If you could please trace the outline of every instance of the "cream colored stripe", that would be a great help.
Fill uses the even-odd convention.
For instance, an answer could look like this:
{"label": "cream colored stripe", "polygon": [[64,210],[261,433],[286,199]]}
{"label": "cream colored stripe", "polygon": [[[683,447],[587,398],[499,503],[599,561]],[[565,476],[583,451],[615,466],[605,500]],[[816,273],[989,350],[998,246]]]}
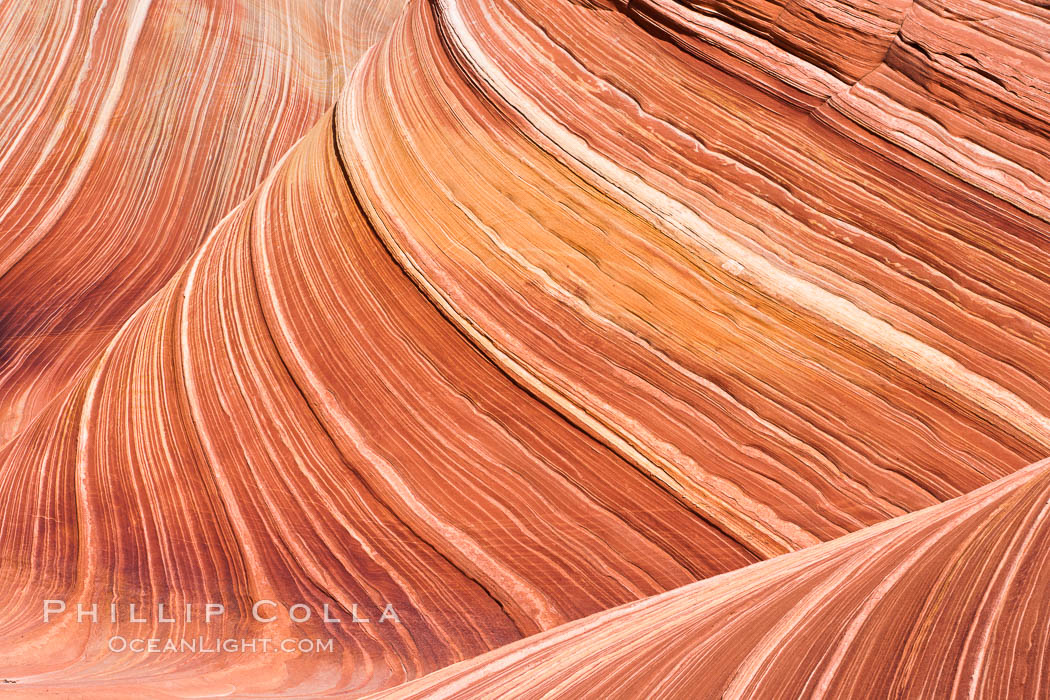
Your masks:
{"label": "cream colored stripe", "polygon": [[[439,0],[439,6],[452,31],[450,35],[477,73],[516,110],[559,149],[582,166],[580,175],[594,174],[595,185],[621,202],[626,198],[644,206],[638,213],[651,223],[684,244],[700,244],[711,256],[714,263],[736,269],[740,278],[763,294],[792,306],[797,306],[870,343],[921,373],[934,385],[946,388],[982,412],[1015,427],[1040,445],[1050,449],[1050,420],[1020,398],[992,381],[970,370],[953,358],[867,313],[848,300],[810,282],[797,277],[714,228],[687,206],[649,185],[641,178],[591,149],[585,141],[550,116],[517,86],[484,51],[473,35],[458,0]],[[504,35],[499,45],[513,47],[514,43]],[[491,12],[486,6],[478,5],[491,21]]]}
{"label": "cream colored stripe", "polygon": [[[402,511],[412,513],[443,542],[430,542],[440,551],[446,553],[451,549],[459,553],[457,566],[463,569],[465,560],[474,564],[473,576],[486,580],[499,591],[492,591],[504,606],[518,606],[529,618],[545,630],[563,622],[557,612],[553,609],[544,593],[493,556],[468,533],[442,518],[417,495],[417,490],[404,480],[398,468],[372,447],[371,442],[361,431],[355,419],[326,387],[311,364],[293,341],[296,336],[281,304],[275,303],[272,308],[280,332],[288,341],[288,350],[307,384],[312,388],[323,413],[333,421],[353,447],[371,466],[377,476],[386,482],[389,496],[402,501]],[[255,211],[255,225],[258,230],[267,230],[266,205],[273,182],[271,177],[261,188]],[[266,293],[275,300],[278,295],[272,283],[274,278],[270,265],[270,259],[264,256],[260,261],[260,276],[267,286]]]}
{"label": "cream colored stripe", "polygon": [[[78,192],[98,151],[126,82],[128,70],[152,0],[141,0],[135,7],[129,22],[129,27],[122,46],[114,77],[110,84],[88,137],[83,153],[68,177],[62,190],[54,199],[50,208],[44,215],[42,220],[5,261],[0,261],[0,277],[5,274],[41,240],[54,223],[64,212]],[[83,78],[83,71],[90,70],[90,50],[77,83]],[[6,217],[18,201],[17,197],[0,218]],[[90,34],[92,39],[98,25],[97,14]],[[61,131],[60,126],[52,134],[53,141]],[[37,164],[37,170],[42,163],[42,159]]]}

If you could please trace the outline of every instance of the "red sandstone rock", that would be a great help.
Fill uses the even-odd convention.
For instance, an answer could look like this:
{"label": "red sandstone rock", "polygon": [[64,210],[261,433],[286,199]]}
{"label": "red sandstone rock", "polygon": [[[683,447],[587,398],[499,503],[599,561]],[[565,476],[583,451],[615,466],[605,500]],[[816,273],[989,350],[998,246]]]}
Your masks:
{"label": "red sandstone rock", "polygon": [[[801,0],[782,3],[529,0],[414,0],[409,3],[72,3],[47,12],[12,6],[0,31],[0,134],[0,671],[28,696],[362,695],[378,691],[475,697],[876,695],[1039,696],[1045,682],[1045,463],[1050,447],[1050,291],[1046,10],[1023,2]],[[332,640],[326,653],[207,649],[231,638]],[[187,653],[114,652],[113,639],[200,640]]]}
{"label": "red sandstone rock", "polygon": [[1043,461],[959,498],[829,542],[579,620],[376,696],[385,698],[562,697],[586,698],[805,697],[1040,697],[1048,663],[1047,558],[1050,547],[1050,463]]}

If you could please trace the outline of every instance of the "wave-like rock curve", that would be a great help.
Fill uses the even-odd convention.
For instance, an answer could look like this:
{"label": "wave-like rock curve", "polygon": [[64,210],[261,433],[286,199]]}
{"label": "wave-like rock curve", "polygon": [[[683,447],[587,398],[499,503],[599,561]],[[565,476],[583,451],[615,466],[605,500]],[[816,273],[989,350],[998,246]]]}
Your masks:
{"label": "wave-like rock curve", "polygon": [[[407,3],[248,3],[232,14],[206,4],[71,2],[67,13],[12,12],[0,45],[24,70],[7,84],[0,254],[0,668],[26,692],[96,695],[361,695],[425,677],[402,692],[538,693],[849,692],[874,678],[888,692],[972,694],[1038,690],[1045,664],[1034,612],[1007,631],[1001,601],[1039,596],[1041,580],[1023,574],[1040,555],[1044,467],[1025,467],[1050,453],[1050,365],[1045,10],[1020,2],[768,2],[417,0]],[[114,653],[113,638],[222,640],[291,637],[332,640],[330,652]],[[945,642],[957,656],[920,670],[893,665]],[[890,598],[919,608],[903,627],[881,608]],[[704,655],[729,643],[740,659],[712,667]],[[663,631],[698,633],[683,646],[653,643]],[[28,55],[10,37],[23,31],[47,41]],[[252,615],[257,601],[280,613],[270,622]],[[884,568],[889,586],[854,572]],[[293,603],[313,612],[308,621],[289,619]],[[965,561],[973,575],[940,574]],[[44,600],[65,608],[43,620]]]}
{"label": "wave-like rock curve", "polygon": [[1043,461],[962,497],[819,545],[571,623],[373,697],[392,698],[513,697],[640,698],[749,697],[1039,697],[1044,694],[1050,668],[1045,597],[1050,539],[1050,463]]}

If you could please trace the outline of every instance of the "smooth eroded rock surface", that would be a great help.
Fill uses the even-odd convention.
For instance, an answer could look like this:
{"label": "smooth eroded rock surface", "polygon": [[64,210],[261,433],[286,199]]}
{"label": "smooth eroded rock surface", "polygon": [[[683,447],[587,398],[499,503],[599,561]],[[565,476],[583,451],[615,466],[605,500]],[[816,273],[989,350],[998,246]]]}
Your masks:
{"label": "smooth eroded rock surface", "polygon": [[[562,697],[1043,696],[1047,680],[1044,561],[1050,419],[1050,128],[1050,11],[1014,0],[795,0],[758,3],[656,0],[417,0],[382,2],[69,2],[7,6],[0,28],[0,674],[26,697],[365,696]],[[224,639],[331,640],[324,653],[221,649]],[[114,652],[112,639],[198,640],[189,652]],[[48,599],[66,608],[44,620]]]}

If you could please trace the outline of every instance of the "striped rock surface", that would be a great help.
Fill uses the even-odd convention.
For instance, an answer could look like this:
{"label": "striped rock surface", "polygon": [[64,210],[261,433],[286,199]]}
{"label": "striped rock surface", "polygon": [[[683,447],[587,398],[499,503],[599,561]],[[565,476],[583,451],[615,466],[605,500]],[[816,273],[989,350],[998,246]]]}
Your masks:
{"label": "striped rock surface", "polygon": [[[1050,247],[1048,11],[1024,2],[673,2],[669,0],[411,0],[406,3],[56,3],[49,11],[12,5],[2,31],[0,225],[0,666],[18,692],[68,696],[361,695],[398,687],[406,695],[785,696],[860,692],[1039,697],[1047,667],[1040,578],[1050,432]],[[111,638],[333,638],[331,654],[114,654]],[[309,622],[256,622],[249,610],[260,599],[316,610]],[[40,617],[43,599],[101,606],[97,621]],[[196,613],[132,623],[127,604]],[[324,608],[369,623],[324,623]],[[224,604],[228,615],[202,620],[204,603]],[[400,620],[378,620],[389,604]]]}
{"label": "striped rock surface", "polygon": [[1043,697],[1046,693],[1050,648],[1050,614],[1044,602],[1050,579],[1050,462],[1043,461],[957,499],[876,525],[844,537],[579,620],[372,697],[390,698],[521,697],[627,698],[748,697],[773,698],[854,697]]}
{"label": "striped rock surface", "polygon": [[41,3],[13,1],[0,3],[0,237],[0,445],[23,430],[84,372],[133,312],[168,280],[225,214],[245,198],[296,140],[332,105],[357,57],[378,38],[405,4],[402,0],[368,2],[276,0],[55,0]]}

